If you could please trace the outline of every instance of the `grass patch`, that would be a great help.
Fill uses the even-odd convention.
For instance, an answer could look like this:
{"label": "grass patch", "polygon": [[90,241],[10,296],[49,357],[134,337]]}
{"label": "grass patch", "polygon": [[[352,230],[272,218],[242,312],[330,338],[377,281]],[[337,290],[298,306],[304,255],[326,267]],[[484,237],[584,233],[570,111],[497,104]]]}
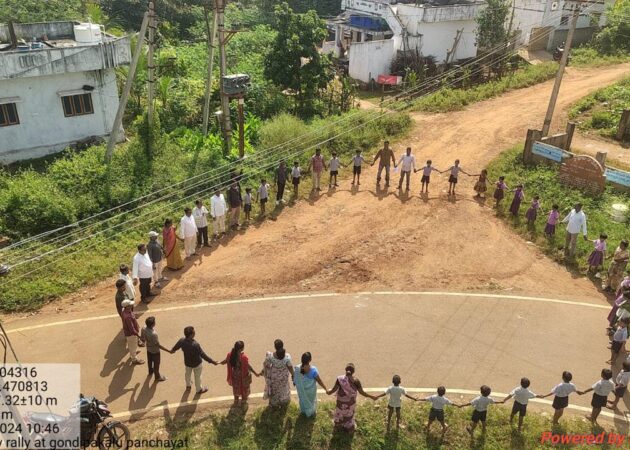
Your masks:
{"label": "grass patch", "polygon": [[514,72],[499,79],[466,89],[443,88],[432,94],[420,98],[414,101],[411,107],[412,111],[433,112],[446,112],[460,110],[470,104],[492,98],[513,90],[528,87],[549,80],[555,76],[558,65],[554,62],[548,62],[538,65],[528,65]]}
{"label": "grass patch", "polygon": [[601,53],[589,46],[583,46],[571,50],[571,58],[570,65],[576,67],[599,67],[624,63],[630,61],[630,54],[622,53],[607,55]]}
{"label": "grass patch", "polygon": [[[545,238],[544,231],[547,216],[553,203],[560,205],[561,218],[568,214],[575,203],[580,202],[584,205],[584,210],[587,217],[587,228],[591,239],[597,239],[600,233],[606,233],[608,237],[608,250],[610,256],[622,239],[628,238],[628,223],[618,223],[613,221],[609,212],[613,203],[630,204],[630,195],[615,192],[609,185],[601,196],[591,196],[559,182],[557,167],[543,165],[535,166],[524,166],[522,158],[522,144],[503,153],[489,164],[488,168],[490,180],[495,180],[502,175],[506,176],[506,182],[512,189],[519,183],[523,183],[526,198],[521,207],[521,215],[514,219],[508,211],[513,196],[508,192],[499,214],[520,234],[526,239],[535,243],[548,254],[560,260],[560,249],[564,243],[564,227],[559,223],[554,241],[549,241]],[[539,214],[534,230],[528,229],[524,215],[534,195],[540,195],[543,212]],[[587,259],[593,248],[593,244],[580,238],[577,245],[576,260],[581,269],[587,269]],[[493,192],[492,184],[489,193]]]}
{"label": "grass patch", "polygon": [[598,90],[583,98],[573,105],[569,111],[569,118],[578,122],[578,128],[586,132],[593,132],[608,138],[615,138],[623,111],[630,108],[630,77],[627,77],[622,80],[614,84]]}
{"label": "grass patch", "polygon": [[[30,170],[0,176],[0,223],[4,228],[23,233],[18,238],[41,232],[42,217],[50,224],[45,230],[65,225],[83,217],[79,211],[87,215],[108,208],[99,199],[116,199],[113,206],[210,169],[219,173],[227,162],[219,158],[211,159],[212,153],[202,145],[195,151],[191,141],[169,142],[170,146],[150,162],[135,165],[124,149],[116,149],[113,174],[103,168],[102,157],[103,148],[90,150],[84,154],[71,155],[58,161],[43,174]],[[170,217],[177,223],[185,206],[191,206],[198,197],[208,200],[217,181],[210,173],[194,188],[188,183],[161,193],[171,197],[147,206],[157,195],[143,201],[138,211],[125,213],[105,225],[95,224],[93,228],[72,236],[63,235],[52,245],[42,245],[36,240],[33,246],[1,252],[2,262],[13,266],[10,274],[0,279],[0,311],[7,312],[36,310],[46,303],[115,274],[121,262],[130,263],[138,243],[146,241],[149,230],[160,231],[165,218]],[[321,146],[325,157],[329,159],[331,150],[335,149],[345,163],[358,147],[368,153],[385,139],[401,135],[411,126],[410,116],[401,113],[390,114],[373,121],[375,113],[353,111],[349,120],[326,127],[340,117],[316,120],[308,124],[284,114],[261,127],[261,147],[267,148],[286,141],[306,132],[319,131],[309,139],[295,143],[288,149],[278,148],[263,159],[275,166],[287,153],[307,149],[299,158],[304,169],[308,163],[308,159],[315,151],[309,148],[314,142],[329,141]],[[266,169],[245,164],[243,187],[259,185],[261,177],[265,176],[271,185],[273,168]],[[81,242],[47,257],[46,252],[55,250],[77,239]],[[145,190],[132,190],[134,178],[146,181]],[[300,185],[300,198],[308,196],[309,182]],[[31,258],[37,258],[27,264],[15,265]],[[334,137],[347,130],[353,130],[341,136]],[[151,167],[156,169],[151,177]]]}
{"label": "grass patch", "polygon": [[[188,421],[173,419],[144,420],[133,433],[135,438],[187,439],[189,449],[281,449],[304,450],[345,449],[482,449],[569,448],[563,445],[549,446],[539,443],[542,433],[551,429],[551,421],[548,414],[528,412],[522,434],[513,431],[509,425],[510,406],[492,406],[489,411],[486,437],[482,437],[479,428],[472,439],[465,429],[470,421],[471,409],[446,408],[446,420],[450,428],[442,441],[438,424],[434,424],[428,436],[424,430],[430,407],[419,403],[406,402],[402,409],[404,429],[386,435],[386,402],[362,402],[357,409],[357,429],[353,437],[334,431],[332,421],[334,402],[327,401],[320,404],[317,416],[313,421],[300,416],[297,405],[291,404],[285,414],[262,407],[257,408],[249,414],[217,412],[197,414]],[[579,418],[564,417],[555,432],[560,434],[569,433],[574,434],[599,433],[605,431]],[[571,448],[588,448],[577,445]],[[611,448],[606,443],[601,448]]]}

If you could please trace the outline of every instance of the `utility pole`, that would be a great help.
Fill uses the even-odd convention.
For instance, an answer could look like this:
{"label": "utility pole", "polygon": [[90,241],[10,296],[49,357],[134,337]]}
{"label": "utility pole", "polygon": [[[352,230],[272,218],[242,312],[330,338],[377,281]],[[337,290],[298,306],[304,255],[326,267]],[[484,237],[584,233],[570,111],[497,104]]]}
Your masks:
{"label": "utility pole", "polygon": [[212,26],[210,26],[209,19],[208,8],[204,5],[204,15],[206,26],[208,51],[207,72],[205,91],[205,98],[203,114],[203,133],[206,137],[208,133],[209,116],[210,112],[210,100],[211,94],[214,59],[214,55],[216,46],[216,42],[217,26],[218,22],[217,17],[217,9],[213,8],[213,17]]}
{"label": "utility pole", "polygon": [[243,97],[238,97],[238,114],[239,136],[239,158],[243,159],[245,155],[244,154],[244,105],[245,101]]}
{"label": "utility pole", "polygon": [[580,11],[580,5],[576,2],[569,3],[573,6],[573,13],[566,41],[553,88],[550,99],[542,130],[542,136],[544,137],[548,135],[551,124],[556,103],[570,51],[573,37]]}
{"label": "utility pole", "polygon": [[137,67],[148,25],[149,19],[149,12],[147,11],[144,15],[142,24],[138,36],[136,46],[125,85],[120,100],[118,108],[109,138],[105,158],[105,163],[109,165],[122,123],[123,116],[135,76]]}
{"label": "utility pole", "polygon": [[152,130],[154,110],[154,97],[155,75],[154,54],[155,34],[156,24],[154,4],[154,1],[149,1],[148,6],[149,19],[148,30],[148,53],[147,57],[148,73],[148,116],[148,123],[151,131]]}
{"label": "utility pole", "polygon": [[231,150],[231,133],[232,129],[230,113],[230,100],[228,95],[224,92],[223,81],[223,77],[227,75],[227,64],[225,47],[229,39],[229,34],[226,38],[225,21],[225,7],[228,0],[215,0],[215,8],[218,25],[218,34],[220,57],[220,83],[221,105],[223,124],[223,129],[224,143],[226,151]]}

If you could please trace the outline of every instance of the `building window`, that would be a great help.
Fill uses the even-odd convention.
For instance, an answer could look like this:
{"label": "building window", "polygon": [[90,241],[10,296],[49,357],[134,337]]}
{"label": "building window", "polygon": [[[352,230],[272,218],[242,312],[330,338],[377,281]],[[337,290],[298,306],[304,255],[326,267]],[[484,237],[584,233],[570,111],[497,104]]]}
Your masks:
{"label": "building window", "polygon": [[568,26],[569,22],[569,16],[564,16],[564,14],[561,18],[560,23],[561,26]]}
{"label": "building window", "polygon": [[61,97],[61,99],[64,111],[64,115],[67,117],[71,117],[89,114],[93,114],[94,113],[92,101],[90,93],[76,95],[66,96]]}
{"label": "building window", "polygon": [[14,103],[7,103],[5,104],[0,104],[0,127],[15,125],[19,124],[19,119],[17,111],[16,104]]}

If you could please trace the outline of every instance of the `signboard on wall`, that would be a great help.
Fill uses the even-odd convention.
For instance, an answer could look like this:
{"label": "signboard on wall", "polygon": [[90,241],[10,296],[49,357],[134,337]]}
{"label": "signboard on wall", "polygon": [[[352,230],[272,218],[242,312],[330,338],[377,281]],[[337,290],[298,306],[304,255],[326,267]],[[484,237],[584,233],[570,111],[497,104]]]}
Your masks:
{"label": "signboard on wall", "polygon": [[398,85],[402,83],[402,77],[394,75],[378,75],[377,82],[378,84],[389,85]]}
{"label": "signboard on wall", "polygon": [[565,162],[561,164],[559,176],[561,182],[567,185],[571,186],[594,193],[600,193],[604,191],[606,179],[604,175],[604,170],[599,162],[592,157],[583,155],[579,155],[566,160]]}
{"label": "signboard on wall", "polygon": [[605,174],[606,180],[609,182],[618,184],[622,186],[630,187],[630,173],[620,170],[607,168]]}
{"label": "signboard on wall", "polygon": [[540,142],[534,142],[532,148],[532,153],[534,154],[554,161],[560,163],[565,152],[560,148],[547,144]]}

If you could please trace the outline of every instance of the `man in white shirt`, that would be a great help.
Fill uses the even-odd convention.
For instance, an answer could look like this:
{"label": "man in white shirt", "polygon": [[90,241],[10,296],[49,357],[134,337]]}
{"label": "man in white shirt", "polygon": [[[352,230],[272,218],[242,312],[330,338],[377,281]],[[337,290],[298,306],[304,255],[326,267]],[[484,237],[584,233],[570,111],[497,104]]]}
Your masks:
{"label": "man in white shirt", "polygon": [[184,242],[184,248],[187,260],[194,255],[197,255],[196,250],[197,227],[191,209],[187,207],[185,210],[185,215],[181,218],[179,231],[180,237]]}
{"label": "man in white shirt", "polygon": [[208,223],[207,219],[208,211],[200,199],[196,201],[196,206],[193,210],[193,215],[197,229],[197,248],[202,246],[209,247],[208,238]]}
{"label": "man in white shirt", "polygon": [[224,196],[218,189],[214,195],[211,199],[211,215],[213,219],[214,223],[214,234],[218,239],[219,233],[224,234],[225,232],[225,217],[227,210],[227,208]]}
{"label": "man in white shirt", "polygon": [[132,272],[133,284],[136,285],[139,283],[140,296],[142,302],[148,304],[152,300],[148,300],[155,295],[151,291],[151,283],[153,275],[153,264],[147,252],[146,244],[139,244],[137,248],[139,250],[133,259]]}
{"label": "man in white shirt", "polygon": [[582,204],[578,202],[568,215],[563,219],[562,223],[567,223],[566,232],[566,237],[564,250],[565,252],[565,257],[574,257],[576,249],[577,239],[578,234],[579,234],[581,230],[585,240],[588,240],[587,234],[586,217],[582,209]]}
{"label": "man in white shirt", "polygon": [[409,191],[410,187],[410,175],[411,171],[416,169],[415,166],[415,157],[411,153],[411,147],[406,148],[406,154],[401,157],[399,161],[398,166],[402,164],[401,169],[401,175],[398,188],[400,191],[402,188],[403,181],[406,176],[406,190]]}

